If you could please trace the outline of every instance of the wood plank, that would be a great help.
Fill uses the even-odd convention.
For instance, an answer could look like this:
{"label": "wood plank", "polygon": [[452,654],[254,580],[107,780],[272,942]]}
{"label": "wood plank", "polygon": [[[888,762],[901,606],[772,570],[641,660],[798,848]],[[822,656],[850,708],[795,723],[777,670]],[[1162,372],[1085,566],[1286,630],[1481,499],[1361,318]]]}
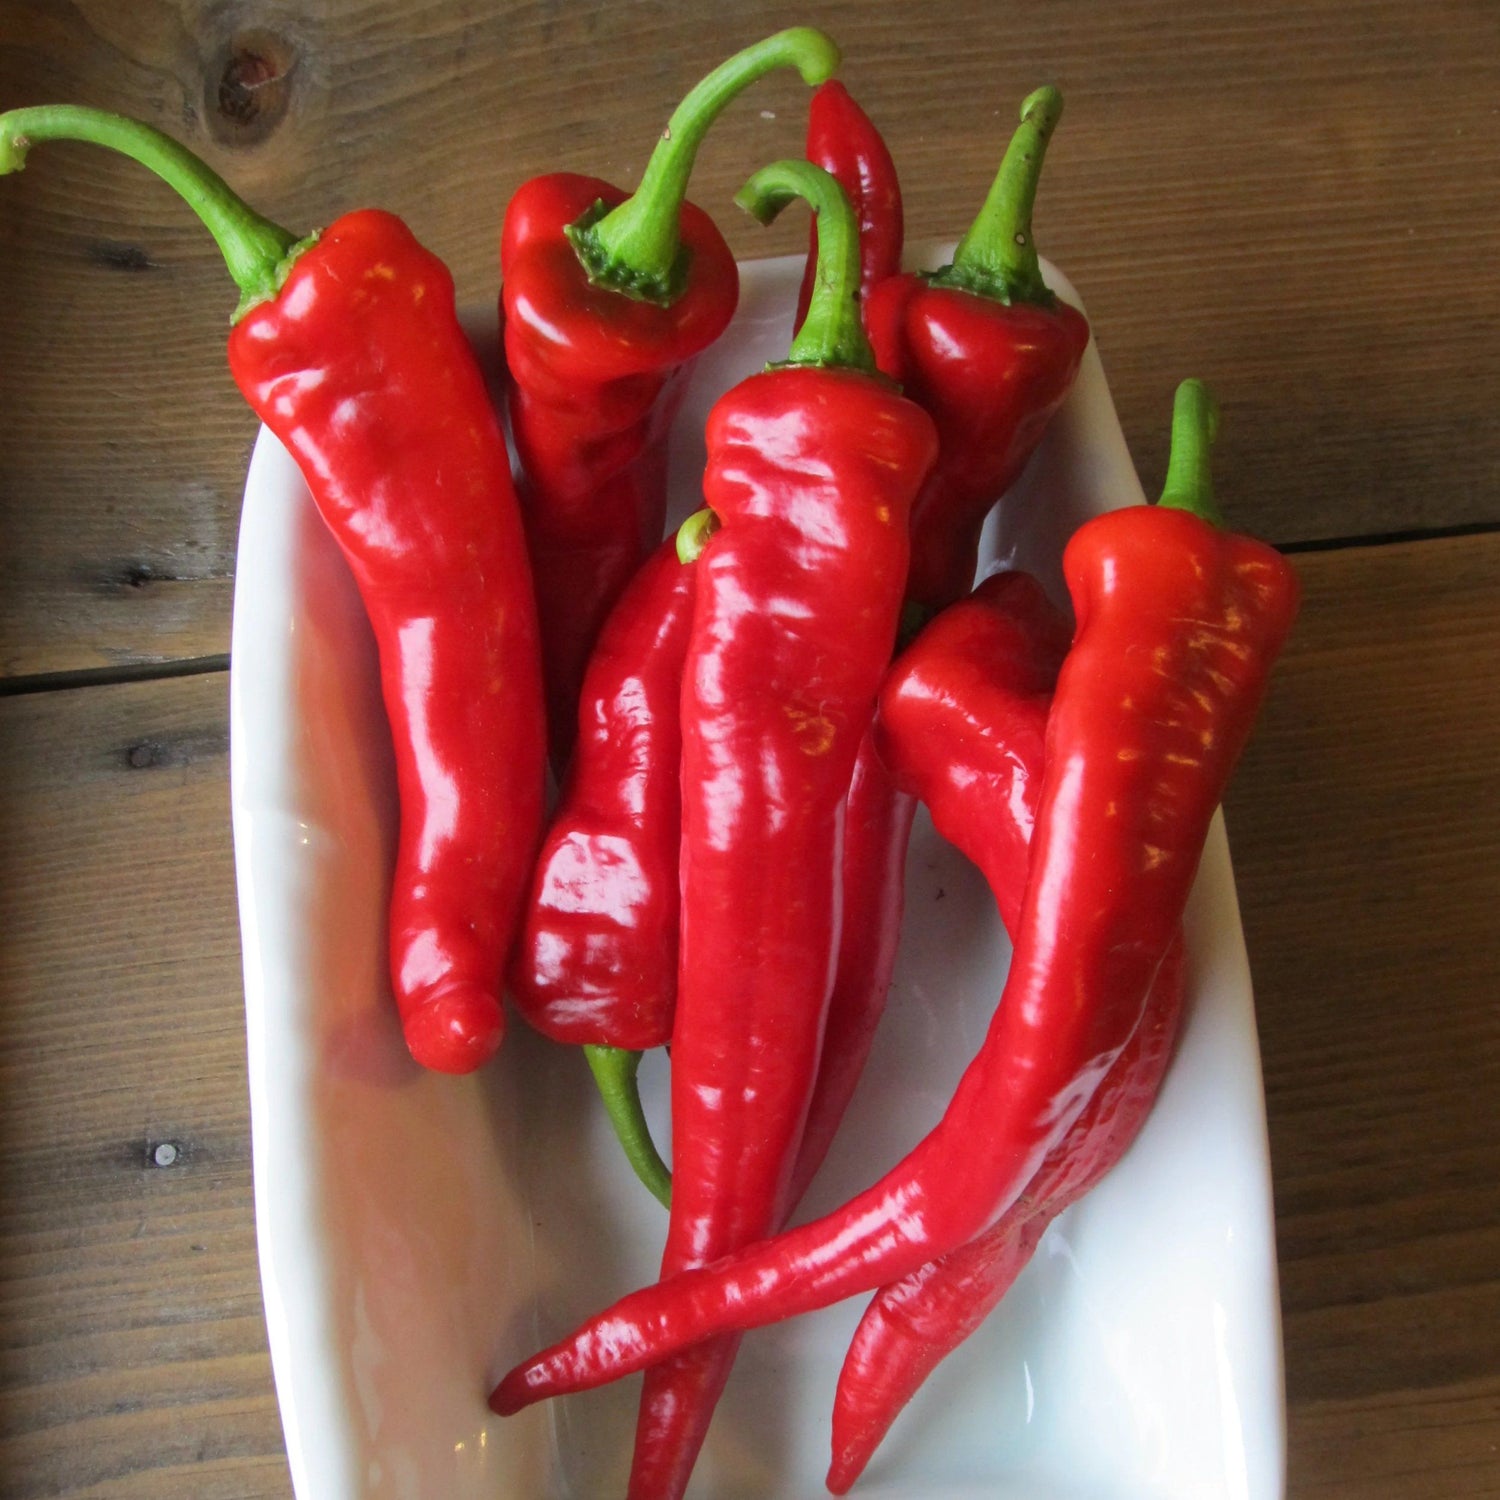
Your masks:
{"label": "wood plank", "polygon": [[1496,1461],[1496,1434],[1500,1427],[1500,1382],[1488,1380],[1413,1396],[1409,1393],[1359,1400],[1314,1403],[1298,1410],[1294,1436],[1291,1500],[1449,1500],[1456,1496],[1477,1500],[1500,1495],[1500,1468]]}
{"label": "wood plank", "polygon": [[1500,538],[1491,536],[1327,553],[1297,559],[1307,592],[1303,617],[1227,806],[1261,1024],[1277,1205],[1294,1496],[1353,1497],[1500,1494],[1500,1152],[1493,1125],[1500,1088],[1500,1014],[1495,1004],[1500,938],[1492,916],[1500,901],[1500,779],[1493,748],[1500,736]]}
{"label": "wood plank", "polygon": [[[0,932],[0,1407],[0,1494],[11,1500],[45,1496],[288,1497],[290,1490],[267,1353],[254,1245],[243,1010],[228,820],[226,677],[222,675],[16,698],[0,703],[0,740],[7,748],[7,774],[0,795]],[[171,1165],[157,1165],[158,1146],[176,1150]]]}
{"label": "wood plank", "polygon": [[[1221,461],[1225,496],[1243,525],[1283,541],[1496,522],[1500,420],[1488,395],[1500,376],[1500,277],[1489,241],[1500,204],[1500,53],[1488,0],[1272,0],[1219,7],[1094,0],[997,12],[976,0],[942,0],[922,10],[830,0],[816,18],[845,43],[847,80],[888,134],[903,176],[913,237],[955,235],[976,209],[1023,94],[1050,75],[1070,98],[1037,217],[1042,243],[1084,290],[1143,474],[1160,476],[1171,387],[1186,372],[1213,380],[1228,412]],[[327,0],[315,8],[258,12],[196,0],[0,1],[0,99],[11,105],[72,98],[138,114],[181,135],[272,216],[303,228],[365,201],[393,207],[453,266],[464,301],[493,299],[495,231],[508,193],[533,172],[566,167],[632,182],[661,123],[684,87],[729,49],[808,14],[780,0],[758,0],[708,17],[682,0],[537,6],[479,0]],[[0,189],[0,410],[7,412],[0,476],[0,675],[210,655],[225,650],[240,483],[253,428],[221,365],[228,285],[202,232],[132,165],[58,146]],[[743,256],[800,247],[801,221],[760,232],[729,206],[729,195],[754,165],[800,149],[803,90],[778,76],[729,113],[704,151],[696,186]]]}

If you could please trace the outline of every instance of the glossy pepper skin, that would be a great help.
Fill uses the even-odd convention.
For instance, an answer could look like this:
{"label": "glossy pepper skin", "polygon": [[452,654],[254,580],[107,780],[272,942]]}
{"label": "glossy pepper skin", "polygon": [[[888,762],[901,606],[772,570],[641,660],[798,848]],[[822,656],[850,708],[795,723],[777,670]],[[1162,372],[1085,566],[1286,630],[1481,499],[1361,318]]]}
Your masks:
{"label": "glossy pepper skin", "polygon": [[679,698],[696,591],[696,564],[683,564],[671,539],[661,544],[635,576],[602,630],[584,679],[575,754],[536,862],[510,971],[511,995],[526,1021],[555,1041],[643,1050],[670,1042],[677,983],[680,729]]}
{"label": "glossy pepper skin", "polygon": [[[807,160],[829,172],[842,186],[856,214],[860,249],[860,295],[863,302],[874,285],[900,272],[904,230],[904,214],[898,176],[888,147],[872,121],[839,80],[833,79],[817,87],[810,102],[805,146]],[[816,269],[816,232],[813,228],[793,328],[800,328],[812,295]]]}
{"label": "glossy pepper skin", "polygon": [[520,493],[540,615],[552,758],[559,775],[572,747],[579,687],[597,633],[628,580],[661,539],[666,511],[667,438],[694,360],[724,331],[737,305],[738,277],[733,255],[709,216],[684,198],[697,147],[715,117],[745,86],[776,66],[795,65],[809,82],[822,82],[838,64],[838,51],[827,37],[809,28],[792,28],[742,51],[704,79],[674,113],[634,195],[596,178],[561,172],[531,180],[518,189],[507,210],[501,234],[501,310],[512,433],[521,466]]}
{"label": "glossy pepper skin", "polygon": [[577,720],[579,685],[599,630],[627,583],[661,538],[665,520],[669,432],[694,361],[726,328],[736,306],[739,277],[732,253],[707,214],[689,202],[682,206],[682,238],[695,270],[685,294],[665,307],[592,283],[564,231],[599,203],[619,205],[627,194],[596,178],[556,174],[526,183],[513,198],[505,220],[501,259],[511,429],[521,466],[520,489],[546,653],[548,716],[559,766],[571,749]]}
{"label": "glossy pepper skin", "polygon": [[[1062,108],[1054,90],[1031,98],[985,210],[949,271],[966,284],[956,291],[920,275],[899,275],[900,205],[888,154],[857,106],[829,104],[825,123],[841,108],[847,147],[823,146],[856,168],[873,227],[870,239],[886,253],[865,258],[864,316],[882,368],[935,416],[940,455],[913,508],[905,620],[909,627],[966,592],[975,572],[983,516],[1019,473],[1072,384],[1088,337],[1087,323],[1044,289],[1030,236],[1030,209],[1046,142]],[[861,748],[848,810],[844,937],[819,1078],[804,1139],[798,1186],[805,1188],[826,1154],[869,1055],[893,977],[903,913],[905,864],[916,800],[894,784],[872,745]],[[882,222],[876,209],[893,204],[897,223]],[[1018,228],[1028,242],[1019,251],[1013,241]]]}
{"label": "glossy pepper skin", "polygon": [[[895,782],[928,806],[936,828],[985,873],[1008,931],[1017,931],[1042,773],[1046,722],[1053,686],[1068,645],[1071,628],[1032,578],[1021,573],[995,575],[930,623],[895,663],[884,685],[872,733]],[[1143,1125],[1170,1061],[1182,1004],[1182,945],[1179,937],[1170,945],[1147,998],[1143,1020],[1062,1143],[1053,1149],[1015,1204],[984,1234],[879,1292],[861,1320],[841,1370],[834,1408],[829,1490],[843,1494],[860,1474],[893,1421],[938,1363],[981,1325],[1028,1262],[1049,1222],[1113,1167]]]}
{"label": "glossy pepper skin", "polygon": [[27,144],[58,138],[90,140],[130,154],[176,188],[212,232],[243,295],[229,341],[230,370],[247,401],[296,458],[319,510],[351,567],[377,642],[383,693],[395,751],[401,823],[390,900],[390,976],[408,1045],[419,1062],[442,1071],[468,1072],[495,1051],[504,1030],[499,984],[540,826],[544,780],[540,669],[532,590],[506,448],[478,366],[457,320],[450,274],[395,216],[372,210],[350,213],[302,242],[249,210],[205,164],[149,126],[83,109],[51,107],[14,113],[0,120],[0,171],[19,167]]}
{"label": "glossy pepper skin", "polygon": [[229,343],[230,370],[251,406],[294,455],[355,576],[378,645],[383,692],[395,748],[401,820],[390,906],[392,979],[409,1047],[428,1066],[465,1072],[492,1053],[501,1036],[500,974],[516,925],[541,819],[544,782],[538,644],[524,544],[503,440],[474,359],[456,319],[452,279],[391,214],[361,210],[335,222],[297,259],[278,298],[258,305],[234,326]]}
{"label": "glossy pepper skin", "polygon": [[[673,1187],[663,1274],[702,1264],[777,1228],[787,1210],[791,1179],[818,1061],[837,948],[842,814],[855,759],[894,643],[908,554],[909,503],[934,456],[935,439],[927,416],[862,365],[870,359],[848,289],[859,275],[852,215],[835,181],[807,163],[777,163],[752,177],[739,200],[765,219],[796,195],[816,204],[825,283],[785,365],[748,378],[719,400],[708,417],[704,497],[720,522],[698,561],[698,592],[682,687],[681,953],[672,1052]],[[629,1491],[632,1500],[670,1500],[683,1492],[738,1343],[732,1338],[687,1351],[646,1376]]]}
{"label": "glossy pepper skin", "polygon": [[1032,205],[1046,145],[1062,112],[1061,95],[1046,87],[1031,95],[982,212],[958,247],[953,264],[936,273],[895,275],[874,286],[865,305],[865,320],[880,368],[933,416],[939,433],[939,459],[913,508],[913,547],[907,598],[927,616],[966,594],[973,582],[984,518],[1022,469],[1073,384],[1090,332],[1081,312],[1056,298],[1042,280],[1031,230]]}
{"label": "glossy pepper skin", "polygon": [[1015,1203],[1050,1151],[1064,1139],[1141,1021],[1151,984],[1174,938],[1215,809],[1250,730],[1298,603],[1295,575],[1274,548],[1223,531],[1179,504],[1170,473],[1162,504],[1114,510],[1081,526],[1065,550],[1064,571],[1078,626],[1048,717],[1043,776],[1026,891],[1006,986],[990,1030],[936,1129],[880,1181],[829,1216],[632,1294],[505,1377],[491,1399],[505,1413],[545,1396],[593,1386],[651,1364],[708,1336],[773,1322],[900,1279],[981,1234]]}
{"label": "glossy pepper skin", "polygon": [[[799,1202],[825,1158],[866,1064],[894,973],[904,901],[905,860],[916,803],[893,786],[867,737],[860,747],[850,785],[844,830],[843,921],[834,987],[830,997],[821,1062],[809,1108],[790,1201]],[[861,306],[876,285],[899,271],[903,236],[903,207],[894,162],[878,130],[840,82],[832,80],[816,90],[810,103],[806,143],[807,159],[829,171],[848,195],[858,224]],[[816,228],[801,288],[795,326],[801,328],[815,283]]]}
{"label": "glossy pepper skin", "polygon": [[1181,1016],[1184,954],[1179,944],[1169,948],[1156,977],[1139,1027],[1062,1143],[1050,1153],[1025,1191],[998,1221],[975,1239],[880,1291],[862,1316],[841,1370],[833,1409],[832,1456],[826,1487],[834,1494],[845,1494],[861,1474],[897,1416],[939,1364],[982,1325],[1027,1266],[1051,1221],[1083,1196],[1118,1163],[1145,1123],[1171,1061]]}

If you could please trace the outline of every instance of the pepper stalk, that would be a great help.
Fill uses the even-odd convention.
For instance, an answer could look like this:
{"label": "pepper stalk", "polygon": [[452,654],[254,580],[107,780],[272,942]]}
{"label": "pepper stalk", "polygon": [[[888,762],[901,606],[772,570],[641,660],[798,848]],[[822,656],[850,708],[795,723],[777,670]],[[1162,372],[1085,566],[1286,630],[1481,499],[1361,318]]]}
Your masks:
{"label": "pepper stalk", "polygon": [[804,321],[793,340],[787,356],[779,365],[848,369],[877,375],[875,355],[864,329],[860,309],[861,272],[857,218],[846,192],[829,172],[806,161],[781,160],[756,171],[735,196],[736,203],[765,225],[771,224],[786,206],[798,198],[808,203],[816,217],[818,244],[814,284]]}
{"label": "pepper stalk", "polygon": [[690,175],[706,132],[728,104],[749,85],[778,67],[794,66],[809,86],[820,84],[833,75],[841,58],[836,44],[822,32],[807,26],[781,31],[735,54],[701,80],[674,110],[633,195],[607,213],[601,203],[565,231],[592,281],[635,298],[668,306],[681,295],[687,276],[686,256],[680,242],[680,218]]}
{"label": "pepper stalk", "polygon": [[1063,113],[1062,94],[1049,84],[1031,93],[1022,104],[1020,125],[1014,133],[981,210],[956,249],[953,262],[929,277],[933,284],[958,288],[1005,303],[1030,303],[1048,307],[1057,299],[1043,281],[1032,229],[1033,209],[1047,147]]}
{"label": "pepper stalk", "polygon": [[1175,392],[1167,477],[1158,504],[1165,508],[1186,510],[1217,527],[1223,526],[1223,518],[1214,497],[1211,464],[1211,454],[1219,423],[1219,407],[1210,389],[1200,380],[1189,378],[1180,384]]}
{"label": "pepper stalk", "polygon": [[251,209],[208,165],[175,140],[143,122],[91,108],[69,105],[44,105],[0,113],[0,176],[24,169],[29,148],[42,142],[73,141],[95,144],[131,157],[172,187],[202,221],[214,239],[242,296],[231,321],[238,322],[251,308],[277,296],[298,256],[317,241],[317,233],[300,238]]}

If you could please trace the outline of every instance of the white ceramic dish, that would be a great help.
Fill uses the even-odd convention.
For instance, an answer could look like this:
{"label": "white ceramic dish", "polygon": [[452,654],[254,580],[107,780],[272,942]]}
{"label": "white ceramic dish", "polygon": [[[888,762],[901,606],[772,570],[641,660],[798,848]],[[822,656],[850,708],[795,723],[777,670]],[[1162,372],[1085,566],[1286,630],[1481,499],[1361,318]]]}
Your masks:
{"label": "white ceramic dish", "polygon": [[[665,1220],[620,1162],[580,1059],[514,1025],[498,1062],[476,1078],[424,1076],[407,1058],[385,983],[383,911],[394,811],[391,762],[370,640],[352,583],[286,452],[263,432],[249,471],[240,539],[231,676],[232,798],[244,951],[258,1239],[270,1343],[293,1480],[300,1500],[599,1500],[622,1494],[639,1383],[634,1380],[499,1420],[484,1405],[493,1377],[606,1301],[652,1277]],[[898,1423],[856,1492],[880,1500],[1273,1500],[1282,1493],[1283,1425],[1278,1304],[1263,1103],[1249,979],[1223,825],[1215,825],[1189,911],[1191,1006],[1179,1054],[1143,1136],[1108,1181],[1053,1226],[1031,1267],[983,1330],[942,1366]],[[1009,949],[981,880],[920,821],[909,865],[907,935],[885,1025],[845,1128],[803,1212],[824,1211],[864,1185],[932,1124],[979,1039],[1001,986]],[[690,1492],[717,1500],[808,1500],[822,1491],[834,1380],[862,1301],[749,1336]],[[1060,542],[1087,514],[1142,498],[1092,344],[1076,389],[987,541],[987,555],[1035,568],[1057,588]],[[784,351],[801,258],[747,265],[740,313],[724,342],[700,363],[673,470],[675,517],[696,509],[703,415],[718,391]],[[648,1111],[665,1140],[665,1070],[652,1062],[642,1071]]]}

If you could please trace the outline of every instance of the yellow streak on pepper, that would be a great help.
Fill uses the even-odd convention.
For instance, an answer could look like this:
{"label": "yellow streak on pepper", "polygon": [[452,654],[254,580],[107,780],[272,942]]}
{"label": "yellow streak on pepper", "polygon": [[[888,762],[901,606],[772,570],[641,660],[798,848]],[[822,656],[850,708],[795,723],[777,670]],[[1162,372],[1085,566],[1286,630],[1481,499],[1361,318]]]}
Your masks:
{"label": "yellow streak on pepper", "polygon": [[794,704],[786,704],[782,710],[791,721],[801,749],[804,754],[814,756],[825,754],[832,748],[835,736],[835,726],[823,712],[803,709]]}

